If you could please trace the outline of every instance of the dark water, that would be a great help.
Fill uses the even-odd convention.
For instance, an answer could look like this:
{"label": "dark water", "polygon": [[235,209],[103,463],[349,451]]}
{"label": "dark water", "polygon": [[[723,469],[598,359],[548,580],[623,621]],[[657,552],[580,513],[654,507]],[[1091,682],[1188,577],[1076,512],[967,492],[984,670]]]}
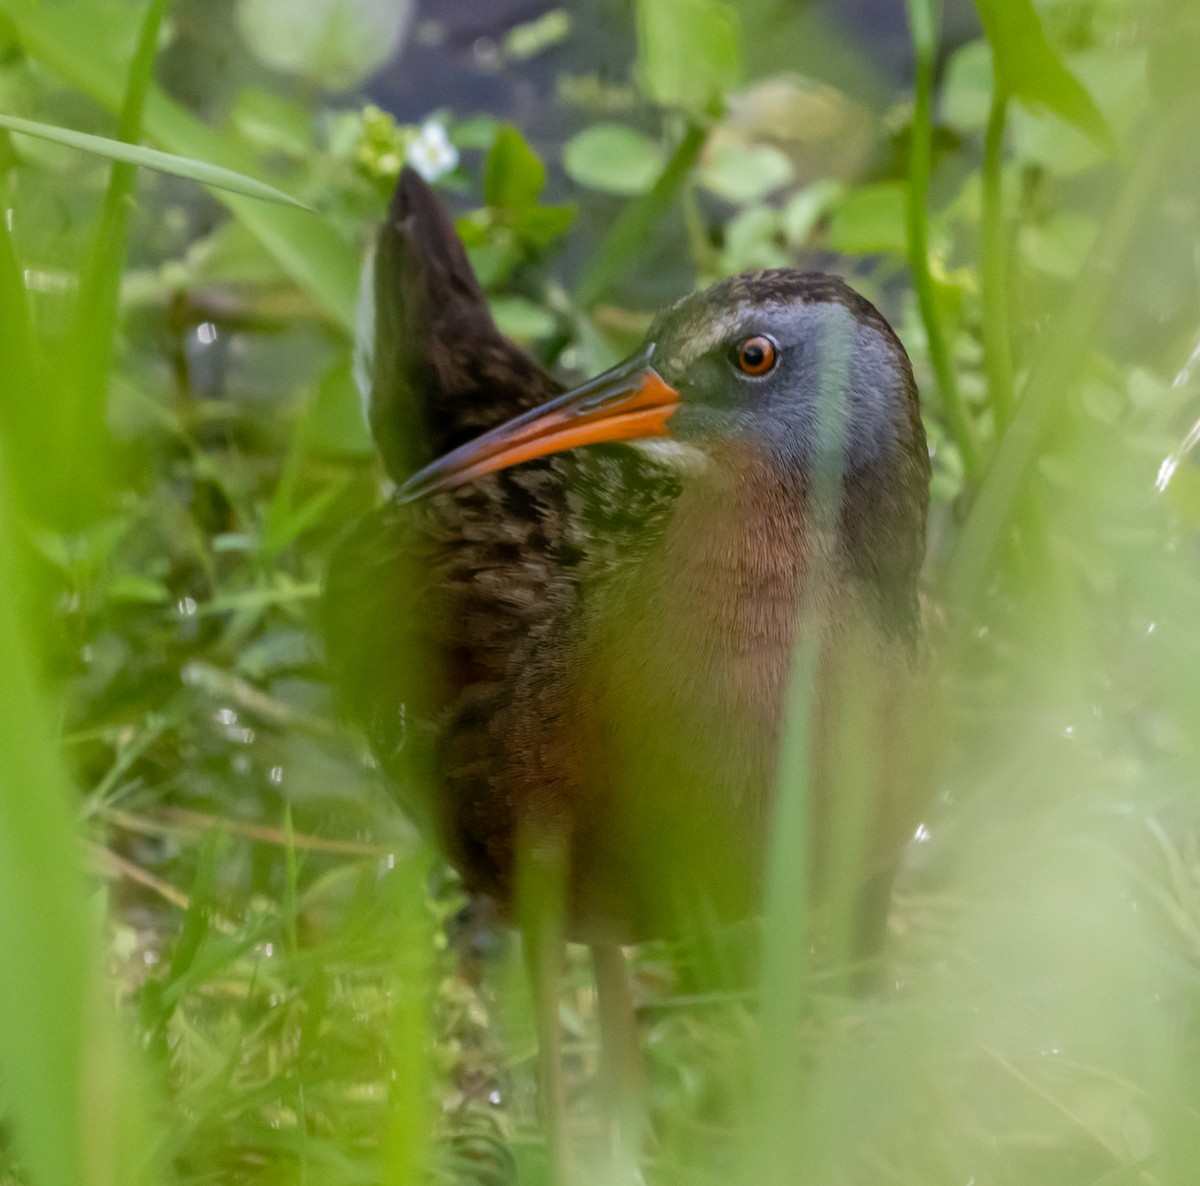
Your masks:
{"label": "dark water", "polygon": [[[563,141],[591,121],[608,117],[654,129],[658,114],[638,104],[633,83],[636,14],[632,0],[578,0],[566,4],[544,0],[417,0],[417,13],[395,60],[376,75],[368,87],[371,99],[406,123],[421,120],[433,110],[445,109],[461,117],[487,112],[519,126],[549,166],[548,197],[577,203],[580,218],[555,262],[555,274],[570,285],[622,208],[622,200],[579,190],[556,167]],[[903,96],[911,82],[912,60],[904,0],[740,0],[737,6],[741,20],[746,81],[781,74],[802,75],[833,86],[877,115]],[[693,283],[684,221],[678,210],[657,227],[645,258],[616,295],[633,307],[652,308],[671,300]],[[521,62],[504,59],[505,34],[556,9],[569,13],[569,36]],[[606,117],[562,98],[562,80],[586,78],[614,89],[624,88],[633,106]],[[947,49],[976,34],[976,18],[969,0],[956,0],[947,6],[944,37]],[[703,194],[712,228],[723,225],[731,211]],[[807,263],[821,267],[828,261],[813,259]]]}
{"label": "dark water", "polygon": [[[403,120],[416,120],[438,106],[462,113],[486,111],[511,120],[536,137],[551,136],[566,119],[555,99],[555,80],[562,75],[594,74],[615,84],[629,81],[634,52],[634,5],[628,0],[578,0],[565,4],[547,0],[418,0],[416,19],[395,60],[378,75],[371,86],[373,97]],[[782,71],[804,73],[862,97],[879,96],[911,81],[911,49],[903,0],[743,0],[737,5],[744,29],[746,70],[750,78]],[[558,45],[516,67],[499,64],[494,52],[507,31],[558,8],[570,13],[571,35]],[[971,4],[963,0],[947,5],[944,36],[948,46],[959,43],[978,29]]]}

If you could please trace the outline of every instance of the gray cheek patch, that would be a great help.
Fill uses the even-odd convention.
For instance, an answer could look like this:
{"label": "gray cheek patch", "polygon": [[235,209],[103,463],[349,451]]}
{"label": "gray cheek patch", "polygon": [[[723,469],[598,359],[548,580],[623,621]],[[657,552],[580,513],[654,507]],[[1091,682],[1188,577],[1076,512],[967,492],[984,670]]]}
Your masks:
{"label": "gray cheek patch", "polygon": [[819,461],[839,472],[872,464],[895,445],[897,437],[896,419],[903,382],[894,345],[876,329],[859,321],[852,312],[837,304],[806,305],[795,317],[790,340],[785,340],[791,371],[789,389],[772,400],[768,411],[778,427],[791,426],[777,438],[791,462],[809,466]]}
{"label": "gray cheek patch", "polygon": [[849,411],[849,429],[845,443],[847,463],[853,467],[874,461],[896,442],[896,408],[902,403],[901,378],[898,372],[895,348],[877,329],[860,323],[857,327],[846,395]]}
{"label": "gray cheek patch", "polygon": [[817,349],[800,363],[811,402],[804,414],[807,445],[823,456],[836,457],[843,466],[853,469],[874,462],[896,442],[895,411],[900,383],[895,348],[878,330],[857,320],[850,311],[834,304],[811,308],[810,316],[817,320]]}

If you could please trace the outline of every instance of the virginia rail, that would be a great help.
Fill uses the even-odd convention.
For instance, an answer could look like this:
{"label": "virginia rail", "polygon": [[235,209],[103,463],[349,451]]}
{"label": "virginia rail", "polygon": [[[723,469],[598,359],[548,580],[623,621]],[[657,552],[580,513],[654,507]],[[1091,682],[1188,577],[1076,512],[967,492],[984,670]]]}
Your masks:
{"label": "virginia rail", "polygon": [[330,662],[383,767],[434,832],[469,889],[513,910],[520,853],[550,838],[562,860],[565,935],[597,949],[599,980],[612,982],[614,946],[754,913],[798,645],[812,646],[812,853],[820,877],[838,780],[828,773],[862,738],[835,727],[844,706],[869,704],[874,731],[867,859],[861,864],[867,930],[879,931],[893,862],[915,821],[886,776],[891,724],[919,643],[918,576],[923,556],[930,467],[912,370],[902,345],[880,312],[838,278],[783,269],[738,276],[682,300],[653,323],[644,348],[626,363],[570,393],[497,329],[462,245],[427,185],[409,169],[402,174],[376,249],[372,429],[397,492],[353,531],[329,569],[325,605]]}

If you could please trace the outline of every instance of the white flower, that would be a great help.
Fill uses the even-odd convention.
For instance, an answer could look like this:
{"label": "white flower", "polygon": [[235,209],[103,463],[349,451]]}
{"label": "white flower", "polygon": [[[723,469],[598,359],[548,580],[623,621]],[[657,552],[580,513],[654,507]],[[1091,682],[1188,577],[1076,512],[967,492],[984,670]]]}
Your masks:
{"label": "white flower", "polygon": [[458,149],[450,142],[445,126],[431,119],[422,125],[416,137],[409,142],[406,149],[406,161],[427,181],[432,182],[457,166],[459,159]]}

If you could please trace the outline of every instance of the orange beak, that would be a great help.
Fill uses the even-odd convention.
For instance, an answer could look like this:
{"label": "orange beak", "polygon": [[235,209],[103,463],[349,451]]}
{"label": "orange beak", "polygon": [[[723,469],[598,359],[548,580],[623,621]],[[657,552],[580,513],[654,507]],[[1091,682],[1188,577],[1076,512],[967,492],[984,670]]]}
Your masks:
{"label": "orange beak", "polygon": [[436,491],[445,490],[531,459],[594,443],[632,440],[667,435],[666,422],[680,405],[680,395],[649,366],[653,346],[591,381],[489,431],[424,467],[401,486],[398,495],[406,503]]}

